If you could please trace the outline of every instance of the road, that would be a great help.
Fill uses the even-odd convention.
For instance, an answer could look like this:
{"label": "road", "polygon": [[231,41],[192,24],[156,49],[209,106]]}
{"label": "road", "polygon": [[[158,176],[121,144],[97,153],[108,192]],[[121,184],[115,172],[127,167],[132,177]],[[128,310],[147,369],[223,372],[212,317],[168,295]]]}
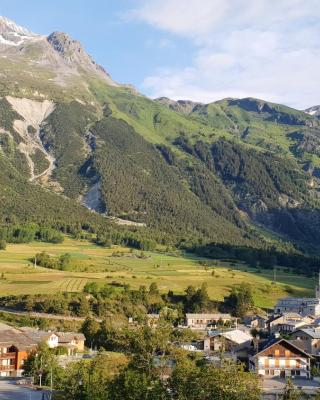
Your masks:
{"label": "road", "polygon": [[15,381],[11,380],[4,380],[0,379],[0,399],[3,400],[42,400],[43,393],[41,391],[37,391],[17,385]]}
{"label": "road", "polygon": [[[263,393],[268,394],[282,394],[286,384],[286,380],[281,378],[262,379],[262,389]],[[293,385],[307,394],[314,394],[319,391],[320,387],[318,382],[314,380],[310,380],[299,378],[297,378],[292,380]]]}

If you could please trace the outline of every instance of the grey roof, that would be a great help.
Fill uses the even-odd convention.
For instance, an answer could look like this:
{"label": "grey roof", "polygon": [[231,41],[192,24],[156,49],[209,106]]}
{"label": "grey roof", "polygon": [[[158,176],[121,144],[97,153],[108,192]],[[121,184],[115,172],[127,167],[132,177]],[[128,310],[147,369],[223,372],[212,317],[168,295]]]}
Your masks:
{"label": "grey roof", "polygon": [[17,347],[19,350],[23,350],[35,348],[37,346],[37,342],[28,336],[21,332],[19,332],[19,333],[14,330],[5,330],[0,332],[0,346],[9,346],[7,347],[13,346]]}
{"label": "grey roof", "polygon": [[292,341],[281,338],[276,338],[272,339],[263,344],[262,348],[260,348],[258,353],[254,355],[256,356],[255,357],[259,355],[262,352],[269,348],[278,343],[284,343],[288,344],[293,347],[297,350],[305,354],[307,357],[312,358],[312,356],[306,352],[306,351],[299,347]]}
{"label": "grey roof", "polygon": [[303,328],[296,330],[294,333],[301,331],[313,338],[316,339],[320,339],[320,329],[308,328]]}
{"label": "grey roof", "polygon": [[302,350],[307,353],[309,353],[309,342],[304,340],[305,341],[301,340],[290,340],[290,343],[293,343],[296,347],[301,349]]}
{"label": "grey roof", "polygon": [[39,331],[35,330],[37,331],[25,331],[24,334],[26,336],[33,340],[37,343],[48,340],[52,335],[56,335],[52,332]]}
{"label": "grey roof", "polygon": [[282,316],[286,318],[298,318],[302,319],[303,318],[299,313],[291,312],[285,312],[281,314],[283,315]]}
{"label": "grey roof", "polygon": [[79,341],[85,340],[85,338],[84,334],[80,333],[64,332],[57,332],[56,334],[58,337],[58,342],[61,343],[69,343],[74,340]]}

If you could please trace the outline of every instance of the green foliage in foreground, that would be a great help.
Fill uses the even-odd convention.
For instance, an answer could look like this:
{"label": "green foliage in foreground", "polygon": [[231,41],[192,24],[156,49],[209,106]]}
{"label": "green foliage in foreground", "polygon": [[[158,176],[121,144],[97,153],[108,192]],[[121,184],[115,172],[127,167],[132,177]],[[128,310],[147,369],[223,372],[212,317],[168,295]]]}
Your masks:
{"label": "green foliage in foreground", "polygon": [[[161,380],[162,368],[154,369],[149,373],[140,369],[132,363],[124,369],[113,379],[98,380],[99,385],[89,384],[87,376],[91,373],[91,382],[97,382],[97,368],[89,370],[90,365],[74,365],[71,371],[71,375],[66,384],[66,394],[68,400],[88,398],[98,400],[163,400],[167,399],[188,400],[205,400],[209,399],[230,400],[256,400],[260,399],[260,393],[258,377],[244,371],[242,367],[232,363],[218,367],[197,363],[185,356],[180,356],[171,377],[168,381]],[[84,376],[87,386],[79,388],[75,381],[76,374],[80,374],[80,381]]]}
{"label": "green foliage in foreground", "polygon": [[[230,400],[260,400],[259,376],[244,371],[243,367],[233,362],[221,361],[220,366],[208,365],[200,358],[169,346],[170,328],[162,328],[155,330],[145,327],[133,329],[127,345],[128,351],[126,357],[121,357],[113,353],[107,353],[100,352],[95,359],[75,363],[65,370],[58,366],[55,354],[44,345],[36,352],[31,353],[25,364],[25,376],[34,376],[35,382],[39,383],[39,372],[42,372],[43,382],[49,386],[53,383],[54,388],[62,390],[66,400],[165,400],[169,399],[184,400],[205,400],[209,399]],[[112,354],[118,357],[118,362],[111,363],[110,359]],[[161,356],[155,354],[165,351],[165,355]]]}

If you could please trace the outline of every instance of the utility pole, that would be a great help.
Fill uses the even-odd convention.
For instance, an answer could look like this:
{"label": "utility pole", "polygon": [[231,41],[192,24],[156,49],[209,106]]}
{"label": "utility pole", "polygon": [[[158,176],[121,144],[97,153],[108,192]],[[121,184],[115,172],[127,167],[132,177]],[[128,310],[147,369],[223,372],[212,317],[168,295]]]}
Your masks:
{"label": "utility pole", "polygon": [[34,262],[34,266],[36,270],[37,267],[37,259],[35,255]]}
{"label": "utility pole", "polygon": [[273,272],[273,281],[275,285],[276,283],[276,267],[274,267]]}
{"label": "utility pole", "polygon": [[50,381],[50,400],[52,400],[53,384],[53,369],[51,364],[51,368]]}

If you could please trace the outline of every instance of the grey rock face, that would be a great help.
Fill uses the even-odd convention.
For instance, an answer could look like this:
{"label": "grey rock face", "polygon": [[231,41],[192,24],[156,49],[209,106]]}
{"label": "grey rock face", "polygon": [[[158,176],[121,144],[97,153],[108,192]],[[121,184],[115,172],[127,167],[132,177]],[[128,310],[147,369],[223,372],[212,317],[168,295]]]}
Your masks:
{"label": "grey rock face", "polygon": [[66,61],[71,64],[75,64],[85,70],[87,70],[101,74],[111,80],[110,75],[106,72],[104,68],[96,63],[92,58],[84,49],[79,41],[73,39],[65,33],[61,32],[54,32],[48,36],[47,40],[56,52],[58,52],[64,59]]}

